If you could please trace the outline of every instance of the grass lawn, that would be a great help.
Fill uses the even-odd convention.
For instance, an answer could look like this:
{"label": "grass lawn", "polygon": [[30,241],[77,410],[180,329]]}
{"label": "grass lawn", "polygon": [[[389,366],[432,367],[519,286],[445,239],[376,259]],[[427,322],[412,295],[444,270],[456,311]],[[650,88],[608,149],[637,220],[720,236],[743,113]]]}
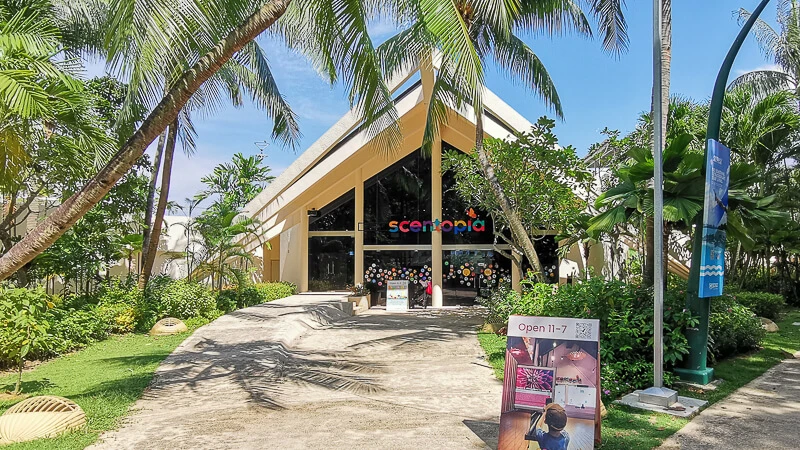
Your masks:
{"label": "grass lawn", "polygon": [[[23,374],[23,393],[31,395],[56,395],[70,398],[82,407],[87,416],[87,428],[53,439],[34,441],[6,446],[2,449],[81,449],[95,442],[100,433],[116,427],[148,385],[158,364],[189,336],[190,331],[179,335],[155,337],[138,334],[114,336],[104,341],[93,344],[81,351],[46,362]],[[0,379],[0,392],[14,390],[15,375],[2,375]],[[9,408],[13,403],[0,400],[0,413]]]}
{"label": "grass lawn", "polygon": [[[725,380],[715,391],[695,392],[683,388],[679,389],[680,395],[689,396],[706,400],[712,404],[724,398],[737,389],[756,378],[791,354],[800,351],[800,327],[791,324],[800,321],[800,310],[793,309],[786,312],[778,323],[780,332],[767,335],[763,343],[763,350],[722,361],[715,366],[715,377]],[[608,405],[608,416],[603,420],[602,431],[602,445],[598,448],[604,450],[648,450],[658,446],[661,442],[684,426],[689,421],[664,414],[643,412],[620,405]],[[489,333],[479,333],[478,338],[498,379],[502,379],[506,342],[505,337]]]}

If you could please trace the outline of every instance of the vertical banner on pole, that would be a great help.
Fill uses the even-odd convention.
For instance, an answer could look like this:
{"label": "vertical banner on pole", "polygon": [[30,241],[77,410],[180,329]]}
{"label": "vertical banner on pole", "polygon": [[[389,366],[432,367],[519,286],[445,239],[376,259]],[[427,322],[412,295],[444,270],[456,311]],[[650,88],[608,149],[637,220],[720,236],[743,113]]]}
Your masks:
{"label": "vertical banner on pole", "polygon": [[510,316],[508,326],[498,450],[541,449],[590,450],[599,437],[600,407],[599,321],[595,319],[583,319],[519,316]]}
{"label": "vertical banner on pole", "polygon": [[722,295],[723,291],[726,237],[729,180],[730,176],[730,150],[719,142],[709,138],[707,155],[702,239],[702,247],[700,267],[699,292],[698,296],[702,298]]}

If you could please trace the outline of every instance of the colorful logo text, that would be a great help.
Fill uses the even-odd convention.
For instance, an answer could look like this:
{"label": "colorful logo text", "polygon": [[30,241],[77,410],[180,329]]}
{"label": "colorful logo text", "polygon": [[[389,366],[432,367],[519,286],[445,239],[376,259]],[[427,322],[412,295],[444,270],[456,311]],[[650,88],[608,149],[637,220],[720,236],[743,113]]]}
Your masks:
{"label": "colorful logo text", "polygon": [[449,220],[441,221],[437,219],[432,221],[393,221],[389,222],[390,232],[395,233],[400,232],[405,233],[412,232],[416,233],[421,232],[451,232],[458,234],[468,232],[485,232],[485,222],[479,219],[466,221],[462,220],[452,221]]}

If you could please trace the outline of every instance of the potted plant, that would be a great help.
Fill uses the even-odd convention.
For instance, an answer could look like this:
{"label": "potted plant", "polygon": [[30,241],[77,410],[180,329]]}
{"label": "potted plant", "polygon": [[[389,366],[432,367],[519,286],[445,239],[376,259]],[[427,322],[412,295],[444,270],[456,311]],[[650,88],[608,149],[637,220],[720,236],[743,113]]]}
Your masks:
{"label": "potted plant", "polygon": [[361,284],[356,284],[347,288],[350,290],[350,294],[347,300],[355,304],[353,305],[360,310],[365,310],[369,309],[370,305],[370,290],[365,286]]}

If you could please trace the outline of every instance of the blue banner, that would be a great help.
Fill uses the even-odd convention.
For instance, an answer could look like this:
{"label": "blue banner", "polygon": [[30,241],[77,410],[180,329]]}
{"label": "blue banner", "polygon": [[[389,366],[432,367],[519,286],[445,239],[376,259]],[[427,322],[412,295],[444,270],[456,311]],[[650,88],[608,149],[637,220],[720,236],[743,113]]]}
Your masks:
{"label": "blue banner", "polygon": [[724,276],[728,198],[728,190],[730,174],[730,150],[717,141],[710,139],[708,143],[706,170],[704,209],[703,218],[699,298],[719,296],[723,293]]}

